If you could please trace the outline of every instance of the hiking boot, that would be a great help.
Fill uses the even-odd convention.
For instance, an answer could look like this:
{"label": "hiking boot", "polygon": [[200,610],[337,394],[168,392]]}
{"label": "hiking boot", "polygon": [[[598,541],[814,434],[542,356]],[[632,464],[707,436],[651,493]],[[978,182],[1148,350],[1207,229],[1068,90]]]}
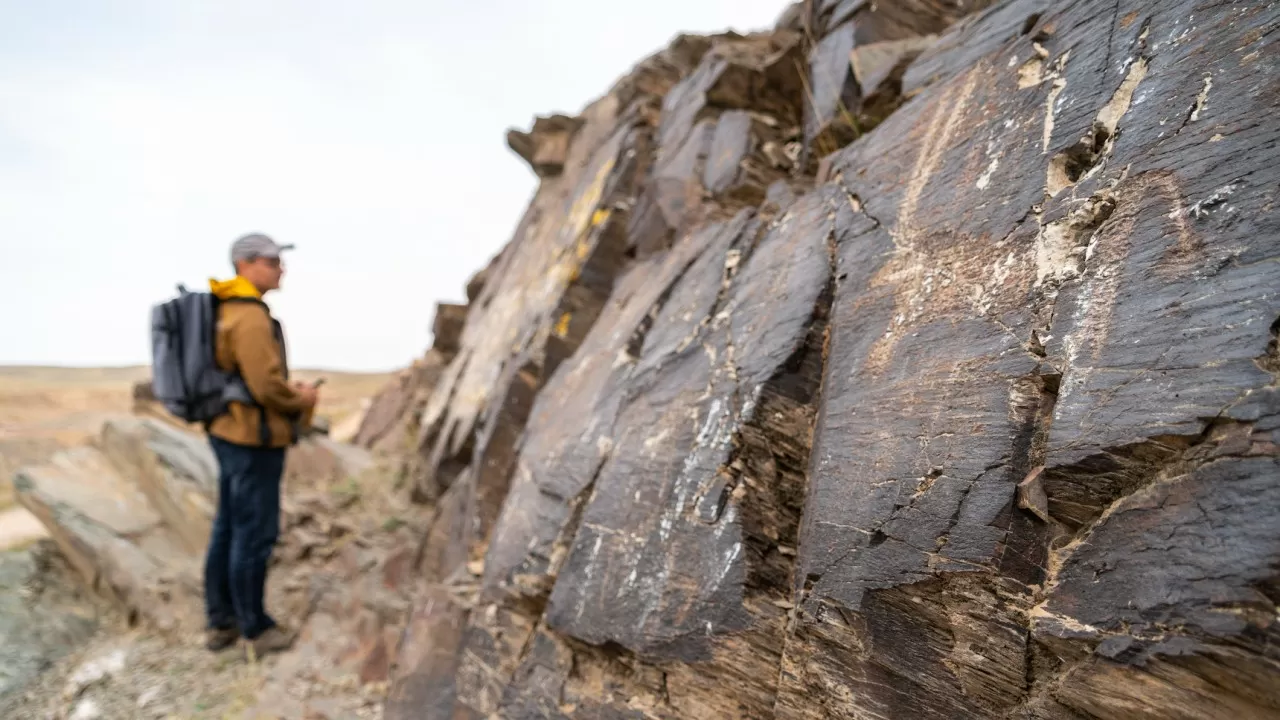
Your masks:
{"label": "hiking boot", "polygon": [[205,646],[209,651],[218,652],[230,647],[236,643],[240,636],[238,628],[212,628],[206,631]]}
{"label": "hiking boot", "polygon": [[281,652],[290,648],[295,640],[293,634],[278,626],[273,626],[257,636],[247,641],[247,650],[250,660],[255,660],[274,652]]}

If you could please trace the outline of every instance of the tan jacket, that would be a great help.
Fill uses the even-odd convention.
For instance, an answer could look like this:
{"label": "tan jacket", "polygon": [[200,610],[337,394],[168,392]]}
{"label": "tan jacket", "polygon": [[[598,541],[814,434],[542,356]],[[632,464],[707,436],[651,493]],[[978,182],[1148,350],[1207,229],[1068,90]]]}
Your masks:
{"label": "tan jacket", "polygon": [[[282,328],[248,284],[237,279],[223,283],[211,284],[220,299],[242,298],[249,301],[223,302],[219,305],[215,353],[218,366],[225,371],[238,371],[259,407],[232,402],[227,413],[216,418],[209,427],[209,433],[228,442],[246,446],[284,448],[296,442],[300,428],[310,424],[312,411],[288,381],[287,359]],[[264,417],[269,431],[264,438],[262,427]]]}

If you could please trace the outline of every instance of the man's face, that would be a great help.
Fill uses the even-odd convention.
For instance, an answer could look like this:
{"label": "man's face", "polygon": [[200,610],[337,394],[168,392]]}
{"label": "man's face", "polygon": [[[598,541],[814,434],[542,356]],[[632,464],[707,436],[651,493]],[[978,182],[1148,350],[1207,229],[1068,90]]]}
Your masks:
{"label": "man's face", "polygon": [[280,258],[257,257],[250,260],[242,261],[239,265],[239,273],[253,284],[259,291],[264,293],[271,290],[279,289],[284,269]]}

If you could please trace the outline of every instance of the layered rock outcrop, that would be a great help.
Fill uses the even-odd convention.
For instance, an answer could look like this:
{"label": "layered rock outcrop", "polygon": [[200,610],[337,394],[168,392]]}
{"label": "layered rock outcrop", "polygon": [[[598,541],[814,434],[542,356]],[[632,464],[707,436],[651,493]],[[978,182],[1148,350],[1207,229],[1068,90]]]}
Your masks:
{"label": "layered rock outcrop", "polygon": [[[44,524],[62,554],[88,587],[115,603],[131,620],[168,633],[191,632],[203,627],[202,564],[217,501],[217,467],[213,453],[201,437],[150,417],[109,419],[94,442],[58,452],[45,463],[22,468],[13,479],[18,501]],[[343,482],[369,468],[372,460],[361,450],[316,437],[305,440],[289,453],[284,482],[291,496],[285,500],[285,554],[305,551],[306,524],[308,491]]]}
{"label": "layered rock outcrop", "polygon": [[903,0],[799,3],[768,33],[677,38],[574,119],[551,119],[511,142],[538,169],[542,184],[515,236],[491,266],[432,377],[402,379],[365,437],[412,434],[407,476],[431,520],[412,568],[421,582],[398,652],[389,718],[1133,718],[1273,717],[1280,712],[1280,593],[1280,247],[1277,53],[1280,6],[1263,3]]}

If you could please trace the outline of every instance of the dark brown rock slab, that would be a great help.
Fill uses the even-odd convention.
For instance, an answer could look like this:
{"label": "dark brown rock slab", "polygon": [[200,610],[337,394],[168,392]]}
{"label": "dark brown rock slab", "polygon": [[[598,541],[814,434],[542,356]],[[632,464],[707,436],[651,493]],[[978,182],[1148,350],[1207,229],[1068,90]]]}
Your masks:
{"label": "dark brown rock slab", "polygon": [[[1079,2],[1044,12],[1016,16],[995,9],[945,35],[921,60],[950,67],[878,128],[835,158],[831,171],[866,216],[864,229],[841,240],[840,276],[801,552],[801,615],[784,664],[784,717],[847,717],[900,713],[941,718],[1033,711],[1045,717],[1130,717],[1136,704],[1122,701],[1184,679],[1228,706],[1261,717],[1257,688],[1275,680],[1270,660],[1240,647],[1249,633],[1238,629],[1189,654],[1172,652],[1145,671],[1083,660],[1098,638],[1026,639],[1037,591],[1055,578],[1065,545],[1152,482],[1200,467],[1195,452],[1233,401],[1274,381],[1268,362],[1276,292],[1254,265],[1274,263],[1273,185],[1255,185],[1275,150],[1252,135],[1271,99],[1257,75],[1270,70],[1241,60],[1275,22],[1275,10]],[[1109,556],[1091,544],[1093,565],[1076,577],[1091,599],[1067,614],[1062,626],[1078,629],[1101,618],[1122,625],[1131,612],[1114,596],[1096,594]],[[1215,594],[1241,598],[1271,547],[1249,540]],[[1164,592],[1188,594],[1178,623],[1210,622],[1192,611],[1200,597],[1177,568],[1184,560],[1175,548],[1147,571],[1169,579]],[[1040,464],[1050,523],[1016,505],[1015,486]],[[1172,690],[1153,716],[1202,716]],[[1202,93],[1220,82],[1241,91],[1221,101],[1211,123]],[[1121,545],[1153,526],[1134,513]],[[819,710],[802,704],[815,691],[829,698]],[[1119,655],[1124,638],[1101,650]],[[1249,474],[1271,470],[1258,459]],[[1246,133],[1232,147],[1232,127]],[[1106,685],[1128,682],[1128,694]],[[1174,514],[1169,526],[1191,523]]]}
{"label": "dark brown rock slab", "polygon": [[719,35],[699,35],[684,33],[676,35],[667,47],[638,63],[631,73],[618,82],[612,91],[619,99],[620,105],[627,106],[636,103],[642,106],[644,116],[653,119],[652,125],[656,125],[663,100],[676,84],[690,75],[717,41],[726,38],[741,37],[732,32]]}
{"label": "dark brown rock slab", "polygon": [[802,81],[796,65],[800,50],[800,37],[797,33],[779,32],[723,38],[713,44],[693,73],[672,88],[663,101],[663,115],[658,137],[659,148],[677,148],[698,121],[717,109],[748,109],[775,116],[794,124],[799,121],[798,113],[803,95]]}
{"label": "dark brown rock slab", "polygon": [[930,0],[915,2],[869,3],[859,0],[841,0],[822,4],[816,10],[823,33],[809,53],[807,100],[805,111],[804,139],[811,161],[819,160],[844,147],[888,116],[902,100],[902,78],[914,59],[932,45],[937,35],[959,19],[988,5],[985,0],[974,2],[934,2]]}
{"label": "dark brown rock slab", "polygon": [[[577,138],[627,168],[592,186],[575,175],[600,159],[588,151],[554,180],[475,301],[454,363],[424,416],[436,507],[421,570],[442,592],[417,605],[393,705],[402,717],[1040,718],[1267,717],[1276,714],[1276,573],[1278,305],[1274,54],[1267,51],[1280,11],[1266,5],[1073,1],[1051,7],[1038,1],[871,3],[830,0],[785,21],[824,44],[855,119],[881,93],[887,119],[822,163],[822,187],[794,199],[805,184],[752,173],[800,119],[777,59],[799,56],[775,34],[691,42],[648,60],[626,92],[653,93],[633,110],[636,134],[617,143],[588,117]],[[590,209],[589,226],[568,238],[541,234]],[[515,297],[534,298],[536,310],[516,310]]]}
{"label": "dark brown rock slab", "polygon": [[[604,321],[583,345],[572,371],[555,375],[542,394],[520,449],[519,467],[507,470],[514,476],[513,486],[489,540],[484,569],[484,587],[488,595],[506,602],[509,607],[490,606],[482,613],[472,613],[459,651],[459,683],[456,702],[460,712],[490,714],[502,684],[520,661],[528,638],[579,526],[582,511],[598,469],[612,451],[612,424],[629,386],[625,380],[635,371],[647,329],[668,311],[684,317],[684,335],[694,334],[707,320],[716,301],[730,248],[753,238],[750,213],[744,213],[735,223],[711,226],[678,245],[665,258],[641,265],[623,279],[614,298],[619,301],[605,310]],[[432,547],[450,547],[454,565],[464,559],[458,548],[467,546],[467,539],[450,538],[449,529],[477,514],[475,508],[461,505],[436,521],[427,544],[429,566],[438,565]],[[566,413],[584,418],[585,425],[563,423]],[[446,499],[470,483],[462,480],[447,492]],[[688,286],[694,293],[679,292]]]}
{"label": "dark brown rock slab", "polygon": [[827,0],[814,6],[814,21],[821,30],[809,55],[808,100],[805,106],[805,146],[813,160],[819,160],[840,149],[887,117],[902,99],[901,78],[913,60],[932,43],[933,37],[967,15],[992,5],[990,0],[958,1],[913,0],[896,3],[868,3],[864,0]]}
{"label": "dark brown rock slab", "polygon": [[729,189],[737,178],[741,169],[740,165],[752,148],[752,118],[747,111],[730,111],[723,114],[716,125],[703,175],[703,184],[711,194],[723,193]]}
{"label": "dark brown rock slab", "polygon": [[459,659],[458,650],[465,632],[468,611],[445,586],[433,585],[420,590],[415,594],[416,601],[405,627],[397,655],[397,666],[384,707],[384,715],[389,718],[452,718],[456,693],[455,677]]}
{"label": "dark brown rock slab", "polygon": [[1062,549],[1045,601],[1032,612],[1034,636],[1068,661],[1053,692],[1059,702],[1096,717],[1210,717],[1225,711],[1241,717],[1268,717],[1280,710],[1273,690],[1280,663],[1273,646],[1280,627],[1275,612],[1277,546],[1274,513],[1260,510],[1279,506],[1280,453],[1272,439],[1280,420],[1280,403],[1273,388],[1250,400],[1257,413],[1248,421],[1221,425],[1206,444],[1187,452],[1182,459],[1190,471],[1170,468],[1119,501],[1092,526]]}
{"label": "dark brown rock slab", "polygon": [[507,685],[520,664],[528,642],[535,629],[535,621],[523,614],[493,604],[473,611],[461,642],[456,679],[457,702],[453,717],[488,718],[499,711]]}
{"label": "dark brown rock slab", "polygon": [[538,386],[538,378],[533,368],[527,365],[511,369],[509,377],[503,377],[501,402],[492,406],[478,441],[475,463],[462,472],[457,481],[446,490],[425,543],[423,557],[425,577],[434,580],[443,580],[457,575],[467,563],[483,555],[483,543],[497,519],[515,468],[518,441],[532,407]]}
{"label": "dark brown rock slab", "polygon": [[[742,185],[731,171],[734,165],[733,148],[746,145],[740,115],[732,117],[716,150],[719,163],[708,159],[716,132],[716,117],[729,110],[751,111],[775,126],[791,127],[799,124],[803,98],[803,83],[797,63],[801,55],[799,34],[782,30],[743,37],[732,35],[716,40],[690,75],[672,87],[663,99],[661,121],[656,134],[654,167],[630,231],[642,256],[669,245],[672,237],[680,235],[715,211],[701,202],[710,182],[720,188],[711,192],[723,194],[734,184]],[[753,205],[759,200],[748,193],[746,202]],[[772,179],[755,181],[763,189]]]}
{"label": "dark brown rock slab", "polygon": [[[672,705],[687,715],[753,716],[772,706],[774,668],[781,652],[784,595],[792,557],[778,549],[793,547],[803,487],[812,394],[817,387],[830,269],[831,216],[838,210],[831,192],[805,196],[774,222],[735,274],[725,275],[723,266],[692,267],[685,279],[692,297],[673,292],[646,338],[642,360],[615,425],[612,453],[602,466],[569,556],[560,572],[545,617],[552,630],[592,644],[616,643],[642,656],[680,662],[667,672]],[[702,292],[724,281],[719,300],[708,309]],[[703,307],[710,323],[685,309]]]}
{"label": "dark brown rock slab", "polygon": [[702,185],[715,203],[727,209],[745,206],[756,208],[767,199],[769,187],[778,182],[785,182],[794,170],[796,158],[792,157],[790,147],[800,147],[789,138],[793,129],[783,127],[774,118],[740,110],[731,110],[722,114],[718,120],[703,172]]}
{"label": "dark brown rock slab", "polygon": [[[1152,11],[1137,4],[1121,3],[1117,23],[1132,16],[1125,36],[1116,34],[1106,75],[1119,85],[1095,117],[1093,137],[1054,132],[1049,182],[1071,180],[1056,173],[1062,164],[1085,163],[1081,180],[1060,190],[1065,197],[1102,199],[1111,204],[1107,218],[1087,240],[1082,274],[1060,296],[1047,352],[1064,371],[1050,438],[1050,457],[1057,466],[1096,461],[1110,450],[1165,436],[1194,437],[1246,391],[1273,383],[1274,373],[1260,362],[1273,338],[1269,329],[1280,315],[1280,276],[1271,271],[1280,254],[1280,216],[1276,212],[1279,150],[1261,139],[1280,133],[1274,111],[1275,93],[1266,91],[1264,78],[1276,72],[1275,60],[1242,60],[1252,51],[1266,54],[1260,35],[1280,18],[1274,9],[1253,8],[1198,14],[1193,25],[1181,15],[1192,12],[1191,4],[1174,3]],[[1070,100],[1071,76],[1061,97]]]}
{"label": "dark brown rock slab", "polygon": [[[778,716],[800,718],[916,715],[926,717],[978,717],[1017,705],[1025,688],[1026,635],[1016,613],[1028,603],[1016,583],[1006,586],[989,578],[964,578],[1000,563],[1006,536],[1015,520],[1008,512],[1017,481],[1010,457],[1034,409],[1011,413],[1010,402],[1037,364],[997,323],[977,317],[962,319],[938,286],[937,320],[911,319],[911,283],[928,281],[897,264],[890,232],[864,215],[856,215],[840,234],[839,284],[834,306],[826,384],[817,428],[796,582],[802,586],[799,621],[783,661]],[[1014,313],[1010,298],[1002,315]]]}
{"label": "dark brown rock slab", "polygon": [[[666,255],[638,265],[620,280],[613,298],[567,370],[556,374],[540,392],[526,429],[514,481],[489,544],[485,564],[485,586],[506,588],[525,596],[546,597],[568,543],[576,529],[573,514],[583,506],[598,468],[611,451],[613,422],[622,399],[623,380],[633,371],[652,316],[686,285],[704,290],[709,307],[718,292],[718,284],[690,271],[690,264],[705,254],[709,266],[722,268],[729,248],[740,239],[746,221],[727,227],[715,226],[689,236]],[[705,318],[707,306],[698,317]]]}
{"label": "dark brown rock slab", "polygon": [[[1125,498],[1088,533],[1088,541],[1068,550],[1037,624],[1038,631],[1071,637],[1090,636],[1107,643],[1097,651],[1105,657],[1141,664],[1147,657],[1191,652],[1204,640],[1242,636],[1253,626],[1257,643],[1276,632],[1274,605],[1267,592],[1276,575],[1268,564],[1280,551],[1271,516],[1254,512],[1255,507],[1278,507],[1280,459],[1265,456],[1214,461],[1184,475],[1157,482]],[[1262,645],[1255,645],[1255,652],[1266,653]]]}
{"label": "dark brown rock slab", "polygon": [[802,557],[811,560],[805,572],[818,577],[811,597],[838,596],[846,607],[856,607],[866,591],[922,581],[933,570],[994,561],[1004,536],[998,519],[1026,472],[1013,478],[1013,445],[1029,419],[1009,411],[1023,378],[1034,376],[1040,363],[1016,328],[1029,335],[1035,274],[1035,230],[1022,222],[1029,208],[1043,196],[1043,189],[1012,183],[995,187],[981,180],[981,168],[970,147],[986,147],[993,134],[1003,133],[1001,151],[1016,162],[1037,163],[1038,102],[1020,96],[987,65],[982,64],[903,109],[836,159],[834,171],[860,215],[840,242],[840,270],[822,415],[818,426]]}
{"label": "dark brown rock slab", "polygon": [[854,126],[851,108],[856,107],[858,95],[857,83],[850,62],[850,55],[854,47],[855,28],[852,22],[848,22],[827,34],[810,52],[808,61],[809,85],[805,116],[805,141],[810,150],[818,159],[846,145],[856,137],[857,130]]}
{"label": "dark brown rock slab", "polygon": [[680,717],[667,702],[667,676],[658,669],[645,667],[634,658],[613,649],[599,649],[568,642],[543,629],[530,638],[528,650],[507,687],[500,715],[515,720],[549,719],[566,720],[572,718],[618,720],[666,719]]}
{"label": "dark brown rock slab", "polygon": [[481,420],[485,412],[497,418],[515,369],[532,365],[535,385],[574,349],[600,309],[619,266],[625,240],[616,229],[626,218],[615,218],[615,206],[632,196],[640,159],[635,149],[649,132],[632,118],[616,119],[616,98],[609,96],[589,109],[571,153],[574,171],[544,182],[513,242],[506,249],[467,320],[460,343],[461,348],[421,415],[421,458],[414,476],[417,498],[428,502],[439,498],[471,461],[482,433]]}
{"label": "dark brown rock slab", "polygon": [[679,229],[685,226],[687,215],[699,205],[704,191],[701,180],[717,123],[711,119],[702,119],[694,126],[681,144],[658,158],[648,187],[667,226]]}
{"label": "dark brown rock slab", "polygon": [[856,41],[858,45],[923,36],[942,32],[959,20],[994,4],[994,0],[898,0],[894,2],[867,2],[863,0],[826,0],[820,13],[826,13],[825,28],[829,30],[852,19],[857,28]]}
{"label": "dark brown rock slab", "polygon": [[936,34],[899,40],[894,40],[855,46],[850,55],[850,65],[858,85],[857,122],[860,128],[872,128],[894,111],[902,99],[902,78],[905,72],[918,56],[936,42]]}
{"label": "dark brown rock slab", "polygon": [[1023,36],[1033,39],[1045,39],[1048,35],[1041,20],[1053,4],[1048,0],[1013,0],[1009,2],[983,4],[989,6],[984,9],[975,8],[971,14],[958,20],[952,28],[913,63],[904,74],[902,91],[908,96],[913,96],[926,85],[943,81],[965,71],[981,60]]}
{"label": "dark brown rock slab", "polygon": [[574,265],[557,304],[534,334],[526,337],[489,389],[490,395],[473,431],[474,445],[463,450],[469,464],[452,479],[444,494],[454,496],[445,512],[438,515],[432,533],[444,539],[438,543],[429,538],[423,553],[433,578],[453,576],[463,562],[480,558],[514,476],[521,438],[537,394],[547,376],[554,374],[558,366],[577,349],[602,312],[624,260],[626,222],[614,207],[632,188],[636,156],[628,142],[645,131],[624,127],[618,149],[620,164],[611,182],[605,184],[595,202],[605,205],[593,213],[589,226],[574,248]]}

